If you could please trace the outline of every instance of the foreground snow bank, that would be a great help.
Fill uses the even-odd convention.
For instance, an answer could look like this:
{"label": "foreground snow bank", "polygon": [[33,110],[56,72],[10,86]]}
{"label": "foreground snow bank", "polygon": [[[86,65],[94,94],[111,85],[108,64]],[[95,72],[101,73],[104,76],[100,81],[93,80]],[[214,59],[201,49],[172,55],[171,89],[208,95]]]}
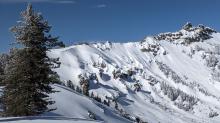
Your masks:
{"label": "foreground snow bank", "polygon": [[[57,109],[51,112],[43,114],[42,116],[32,117],[16,117],[0,118],[0,122],[7,123],[74,123],[98,123],[102,122],[109,123],[129,123],[129,121],[121,117],[116,111],[97,102],[85,96],[78,93],[72,91],[71,89],[64,86],[58,85],[53,85],[53,87],[57,92],[50,95],[50,96],[56,103],[50,107],[53,108],[57,108]],[[88,115],[88,111],[92,112],[94,113],[97,120],[90,119]]]}
{"label": "foreground snow bank", "polygon": [[7,123],[74,123],[72,122],[77,123],[103,123],[100,121],[95,121],[83,119],[76,118],[72,118],[58,117],[18,117],[14,118],[16,117],[13,117],[9,118],[2,118],[1,117],[0,122]]}
{"label": "foreground snow bank", "polygon": [[50,97],[56,102],[51,108],[58,108],[52,112],[43,115],[50,116],[61,116],[75,118],[86,119],[90,119],[88,115],[88,111],[92,112],[94,113],[97,120],[101,121],[105,121],[105,123],[129,123],[129,121],[121,117],[116,111],[89,98],[83,95],[77,93],[66,87],[59,85],[54,85],[55,90],[60,92],[58,92],[53,94],[52,93]]}

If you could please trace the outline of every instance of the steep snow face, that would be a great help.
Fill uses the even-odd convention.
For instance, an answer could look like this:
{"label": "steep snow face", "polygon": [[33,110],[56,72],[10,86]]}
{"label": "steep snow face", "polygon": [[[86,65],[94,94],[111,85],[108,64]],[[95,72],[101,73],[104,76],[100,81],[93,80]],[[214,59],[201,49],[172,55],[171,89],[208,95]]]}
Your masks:
{"label": "steep snow face", "polygon": [[[173,41],[163,38],[159,39],[154,37],[148,37],[143,41],[139,42],[121,43],[110,43],[110,42],[85,45],[76,45],[61,49],[52,50],[49,54],[50,57],[59,57],[61,62],[61,68],[55,69],[65,83],[70,79],[74,85],[80,87],[80,78],[82,76],[88,80],[89,84],[89,93],[102,98],[102,101],[106,100],[110,102],[110,107],[115,107],[115,102],[118,102],[118,110],[133,117],[138,117],[145,121],[152,123],[162,122],[165,123],[172,123],[176,122],[181,123],[209,122],[216,123],[220,122],[220,61],[220,34],[206,27],[196,28],[190,26],[179,31],[185,35],[178,39],[172,38]],[[63,94],[60,100],[64,100],[67,104],[71,103],[72,98],[65,98],[69,94]],[[66,110],[61,104],[56,107],[69,116],[71,113],[64,111]],[[76,107],[89,108],[88,104],[82,103]],[[74,116],[81,117],[87,112],[77,112]],[[189,37],[192,36],[197,36],[196,41]],[[69,108],[76,110],[74,106]],[[208,29],[210,32],[205,33]],[[197,32],[199,29],[201,33]],[[94,110],[100,110],[95,108]]]}

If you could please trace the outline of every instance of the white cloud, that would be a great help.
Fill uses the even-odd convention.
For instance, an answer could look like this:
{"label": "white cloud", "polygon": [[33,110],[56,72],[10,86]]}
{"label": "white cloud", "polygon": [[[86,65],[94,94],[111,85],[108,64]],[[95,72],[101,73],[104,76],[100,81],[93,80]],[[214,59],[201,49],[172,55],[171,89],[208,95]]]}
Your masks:
{"label": "white cloud", "polygon": [[93,8],[106,8],[108,6],[105,4],[100,4],[98,5],[97,5]]}

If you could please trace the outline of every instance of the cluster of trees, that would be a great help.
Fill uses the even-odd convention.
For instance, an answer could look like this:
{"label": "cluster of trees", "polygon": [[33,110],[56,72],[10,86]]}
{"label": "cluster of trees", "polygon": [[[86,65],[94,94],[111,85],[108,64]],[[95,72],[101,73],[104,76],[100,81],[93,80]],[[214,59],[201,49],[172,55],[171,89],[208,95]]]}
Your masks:
{"label": "cluster of trees", "polygon": [[136,82],[134,85],[134,91],[139,92],[141,90],[142,86],[143,85],[139,82]]}
{"label": "cluster of trees", "polygon": [[71,89],[79,93],[83,94],[83,93],[82,89],[78,86],[75,86],[71,80],[68,80],[66,84],[66,86],[65,84],[63,85],[68,87]]}
{"label": "cluster of trees", "polygon": [[[83,85],[82,83],[81,88],[79,86],[75,86],[71,80],[68,80],[65,86],[66,86],[73,90],[86,96],[90,97],[98,102],[99,102],[105,105],[110,106],[110,100],[109,99],[101,101],[103,100],[97,95],[95,95],[92,91],[90,95],[89,92],[89,86],[84,86],[86,85],[90,85],[88,84]],[[84,80],[80,82],[88,83],[89,79],[88,81],[84,81],[87,79],[82,79]]]}
{"label": "cluster of trees", "polygon": [[[141,119],[139,117],[135,117],[135,118],[129,114],[125,112],[122,108],[119,108],[118,100],[120,97],[121,96],[114,97],[113,95],[113,98],[109,97],[106,96],[105,99],[103,99],[97,95],[95,95],[92,91],[89,95],[89,89],[81,84],[81,88],[78,86],[74,85],[72,81],[70,80],[68,80],[64,85],[75,91],[91,98],[97,101],[98,102],[110,107],[112,107],[112,106],[119,112],[121,116],[131,121],[133,121],[139,123],[148,123],[146,122],[145,122]],[[88,83],[90,79],[91,80],[96,80],[97,77],[93,74],[89,75],[89,77],[84,76],[81,74],[80,73],[79,78],[81,78],[80,82],[82,83]],[[96,120],[96,116],[93,112],[89,111],[88,112],[88,116],[92,119]],[[89,84],[85,84],[87,85]]]}
{"label": "cluster of trees", "polygon": [[173,71],[170,67],[163,63],[158,61],[156,61],[157,64],[159,68],[164,74],[167,78],[171,78],[175,83],[180,83],[187,86],[191,86],[181,78],[177,73]]}
{"label": "cluster of trees", "polygon": [[10,51],[9,55],[5,55],[1,63],[0,72],[0,81],[3,86],[4,84],[3,95],[1,100],[3,107],[3,116],[22,116],[37,115],[49,111],[54,110],[47,107],[55,102],[49,99],[48,94],[55,92],[51,86],[51,84],[59,82],[59,78],[56,72],[52,71],[53,68],[57,68],[60,64],[58,58],[51,59],[47,55],[47,51],[53,48],[59,47],[63,47],[65,45],[59,41],[57,37],[52,37],[49,33],[51,28],[48,24],[48,22],[43,19],[42,15],[34,11],[31,4],[29,4],[26,10],[21,13],[21,19],[16,26],[12,27],[11,30],[14,34],[16,39],[16,42],[19,46],[19,48],[14,48]]}
{"label": "cluster of trees", "polygon": [[82,89],[82,93],[87,96],[89,96],[90,83],[97,83],[95,84],[99,83],[98,77],[97,77],[96,73],[83,73],[85,74],[80,74],[78,75],[79,81],[79,83]]}
{"label": "cluster of trees", "polygon": [[209,67],[213,67],[214,68],[218,63],[219,62],[217,57],[214,55],[209,55],[205,58],[206,62],[206,65]]}
{"label": "cluster of trees", "polygon": [[150,52],[155,56],[156,56],[160,49],[160,45],[158,43],[154,44],[146,44],[144,43],[146,42],[142,43],[142,46],[141,51],[144,52]]}
{"label": "cluster of trees", "polygon": [[113,78],[115,79],[120,78],[118,79],[126,80],[133,75],[133,71],[131,70],[126,71],[128,72],[124,72],[124,71],[120,69],[115,69],[117,70],[113,70],[112,75],[113,73]]}
{"label": "cluster of trees", "polygon": [[144,79],[148,80],[150,85],[153,86],[161,81],[158,80],[154,77],[150,75],[151,76],[149,76],[146,78]]}
{"label": "cluster of trees", "polygon": [[213,111],[212,110],[209,114],[209,118],[211,118],[215,117],[219,115],[217,112]]}
{"label": "cluster of trees", "polygon": [[170,97],[171,101],[175,101],[175,103],[173,104],[177,105],[177,107],[186,111],[188,111],[192,109],[193,109],[193,107],[199,100],[195,97],[187,94],[179,89],[177,89],[169,85],[164,82],[161,82],[160,87],[162,91],[165,94],[163,95],[167,95],[169,99]]}

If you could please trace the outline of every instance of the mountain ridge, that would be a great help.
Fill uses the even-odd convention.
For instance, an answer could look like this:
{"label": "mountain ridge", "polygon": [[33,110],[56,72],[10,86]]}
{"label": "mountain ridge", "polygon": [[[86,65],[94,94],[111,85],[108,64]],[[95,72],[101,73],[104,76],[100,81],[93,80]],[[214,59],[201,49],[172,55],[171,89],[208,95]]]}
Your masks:
{"label": "mountain ridge", "polygon": [[[108,42],[104,43],[84,44],[71,46],[63,49],[55,49],[48,53],[48,56],[53,57],[59,57],[61,62],[61,67],[55,70],[59,75],[61,79],[66,85],[68,81],[71,81],[73,85],[83,89],[83,82],[87,82],[89,85],[89,95],[93,94],[100,97],[102,101],[110,101],[110,107],[114,108],[117,102],[117,109],[134,117],[139,117],[144,121],[152,123],[159,122],[167,123],[174,122],[184,123],[211,122],[216,123],[220,121],[219,112],[220,114],[220,105],[219,101],[220,97],[220,61],[220,34],[214,30],[204,26],[193,27],[188,23],[179,31],[182,35],[176,35],[177,33],[166,33],[151,37],[147,37],[143,41],[123,43],[114,43]],[[161,36],[166,38],[156,38]]]}

